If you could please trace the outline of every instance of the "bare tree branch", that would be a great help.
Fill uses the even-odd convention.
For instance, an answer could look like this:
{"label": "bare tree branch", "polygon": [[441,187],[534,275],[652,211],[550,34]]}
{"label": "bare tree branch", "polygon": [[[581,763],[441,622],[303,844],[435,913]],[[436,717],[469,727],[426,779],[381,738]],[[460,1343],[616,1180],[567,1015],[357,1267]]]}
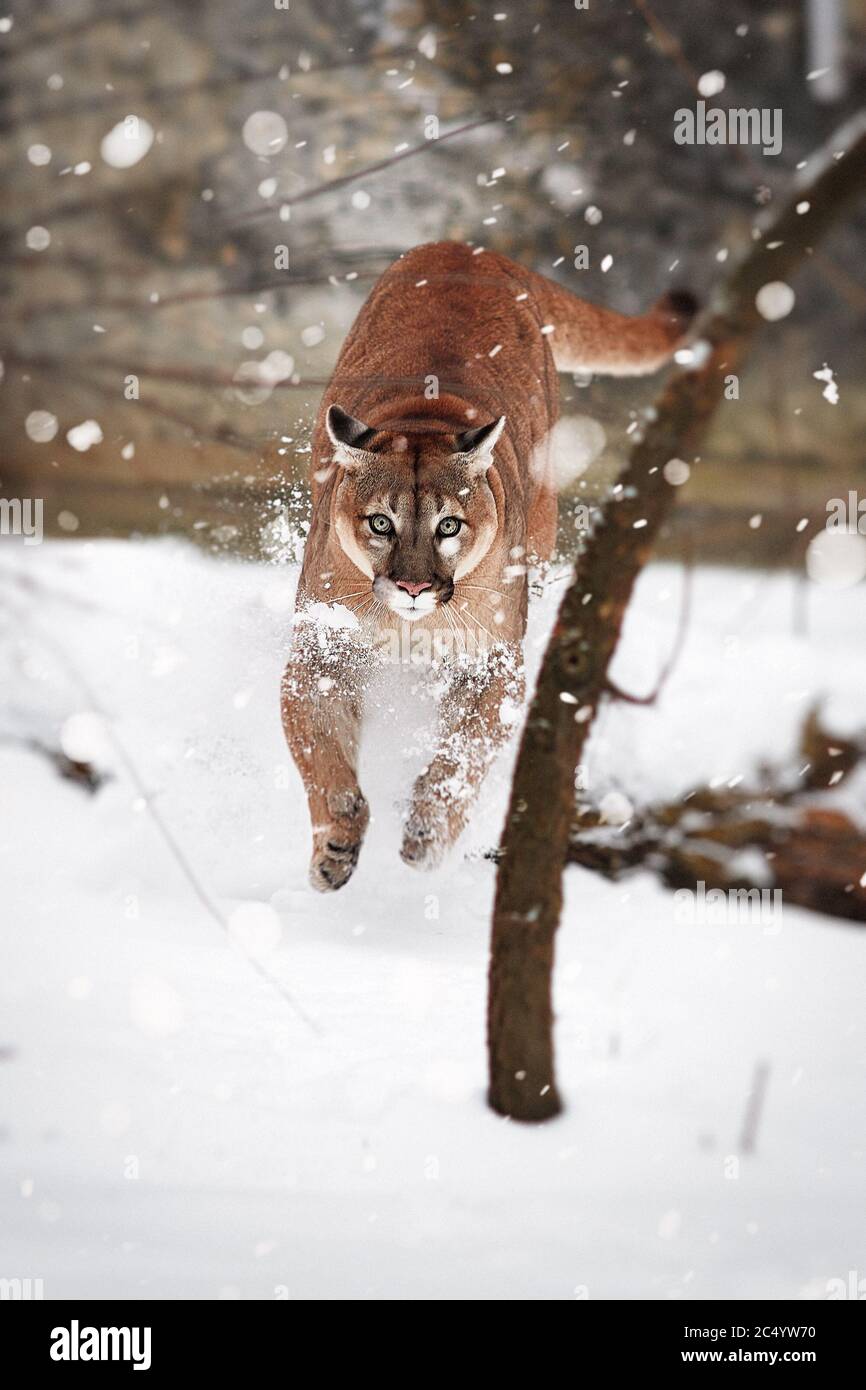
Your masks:
{"label": "bare tree branch", "polygon": [[28,54],[77,38],[93,29],[109,23],[132,23],[156,12],[159,5],[146,6],[133,4],[114,8],[102,7],[85,17],[27,34],[22,39],[0,50],[0,62],[16,63]]}
{"label": "bare tree branch", "polygon": [[866,735],[848,739],[823,728],[816,708],[804,722],[796,758],[777,768],[763,766],[751,785],[698,786],[670,803],[652,804],[634,813],[625,827],[607,828],[595,808],[578,806],[567,859],[616,881],[638,868],[655,873],[668,888],[694,890],[700,881],[708,892],[734,893],[750,914],[752,903],[761,904],[766,881],[756,882],[750,864],[761,857],[772,871],[773,889],[781,893],[780,901],[847,921],[866,922],[866,834],[843,810],[834,796],[838,787],[866,769]]}
{"label": "bare tree branch", "polygon": [[[78,114],[89,114],[100,110],[125,109],[131,101],[156,105],[163,108],[170,103],[207,92],[221,90],[225,88],[280,80],[279,70],[274,67],[259,71],[213,74],[190,83],[175,83],[146,86],[137,91],[100,92],[55,105],[50,102],[37,103],[10,119],[0,122],[0,129],[9,129],[34,121],[61,120]],[[372,50],[302,69],[298,68],[291,75],[293,82],[307,76],[356,67],[364,67],[380,61],[392,61],[406,57],[418,58],[418,46],[402,45],[387,49]],[[440,42],[449,42],[448,37],[444,35]]]}
{"label": "bare tree branch", "polygon": [[[272,290],[285,290],[339,282],[340,276],[312,273],[264,279],[250,283],[207,289],[198,289],[171,293],[154,300],[129,297],[87,300],[70,303],[39,304],[22,308],[14,312],[7,312],[6,319],[11,322],[26,323],[55,314],[107,312],[140,313],[149,314],[180,305],[197,302],[248,296]],[[382,272],[382,268],[374,270],[347,270],[342,271],[344,282],[348,275],[360,282],[376,279]],[[399,254],[383,251],[382,257],[388,263]]]}

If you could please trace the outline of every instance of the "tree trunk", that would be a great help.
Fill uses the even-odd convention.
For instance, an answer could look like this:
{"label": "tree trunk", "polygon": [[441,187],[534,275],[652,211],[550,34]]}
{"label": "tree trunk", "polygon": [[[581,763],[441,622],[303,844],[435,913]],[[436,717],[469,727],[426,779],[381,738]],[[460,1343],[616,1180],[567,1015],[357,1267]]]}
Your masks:
{"label": "tree trunk", "polygon": [[698,369],[679,372],[668,381],[643,439],[632,450],[615,500],[588,545],[560,607],[527,716],[514,775],[498,873],[493,917],[488,1008],[489,1102],[493,1109],[518,1120],[539,1121],[555,1115],[561,1107],[554,1076],[551,996],[554,938],[562,906],[562,876],[574,813],[574,773],[601,698],[632,590],[677,491],[664,477],[664,465],[675,456],[691,461],[716,406],[762,318],[754,301],[759,288],[792,272],[866,177],[866,113],[861,113],[810,159],[787,204],[762,224],[752,247],[720,289],[699,328],[710,354]]}

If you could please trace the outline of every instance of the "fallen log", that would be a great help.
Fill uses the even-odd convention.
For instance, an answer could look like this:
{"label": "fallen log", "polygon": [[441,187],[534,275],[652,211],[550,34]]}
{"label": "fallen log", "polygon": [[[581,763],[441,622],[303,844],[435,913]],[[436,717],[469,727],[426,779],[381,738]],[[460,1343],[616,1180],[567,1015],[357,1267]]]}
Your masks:
{"label": "fallen log", "polygon": [[760,919],[764,893],[772,892],[775,903],[801,907],[836,918],[866,923],[866,828],[839,805],[834,793],[856,772],[866,774],[866,739],[844,739],[826,732],[814,710],[802,728],[798,760],[783,768],[761,768],[755,787],[698,787],[672,802],[646,806],[621,827],[608,826],[597,809],[585,803],[578,807],[569,842],[566,862],[582,865],[615,881],[638,869],[650,870],[675,892],[699,895],[705,906],[715,901],[709,894],[738,895],[736,901]]}

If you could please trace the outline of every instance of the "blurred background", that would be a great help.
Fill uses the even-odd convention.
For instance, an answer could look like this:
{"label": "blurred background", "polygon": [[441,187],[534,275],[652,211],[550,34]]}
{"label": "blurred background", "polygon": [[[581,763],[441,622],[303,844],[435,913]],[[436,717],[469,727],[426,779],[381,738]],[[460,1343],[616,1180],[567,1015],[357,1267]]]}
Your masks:
{"label": "blurred background", "polygon": [[[478,4],[468,0],[86,0],[13,1],[1,22],[3,295],[0,484],[4,495],[43,497],[46,532],[76,537],[181,532],[216,550],[291,557],[305,518],[307,444],[320,395],[348,328],[376,277],[402,251],[428,239],[456,238],[495,248],[620,311],[639,312],[670,285],[688,286],[705,298],[748,239],[756,209],[784,194],[798,165],[853,108],[866,76],[866,10],[860,0],[697,0],[592,0],[586,7],[555,0]],[[758,341],[736,399],[724,404],[662,548],[679,555],[685,534],[703,560],[799,565],[810,535],[826,521],[826,500],[862,483],[866,393],[861,376],[866,298],[861,272],[866,208],[847,215],[798,276],[794,309]],[[574,421],[570,499],[596,500],[622,463],[630,426],[659,383],[563,380],[563,413]],[[703,95],[711,105],[782,109],[784,143],[775,158],[754,147],[676,145],[673,113]],[[844,410],[823,395],[829,363]],[[574,544],[566,506],[562,550]]]}

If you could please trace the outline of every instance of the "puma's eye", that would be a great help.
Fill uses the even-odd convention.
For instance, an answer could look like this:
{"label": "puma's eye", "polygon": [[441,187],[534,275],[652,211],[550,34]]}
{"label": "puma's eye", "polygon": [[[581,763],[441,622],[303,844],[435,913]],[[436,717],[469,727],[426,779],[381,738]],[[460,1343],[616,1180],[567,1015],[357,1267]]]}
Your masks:
{"label": "puma's eye", "polygon": [[437,528],[437,534],[441,537],[452,537],[458,534],[463,524],[461,519],[452,516],[443,518],[440,522]]}
{"label": "puma's eye", "polygon": [[368,523],[372,532],[377,535],[384,536],[390,534],[393,530],[393,526],[391,520],[384,514],[374,514],[367,517]]}

